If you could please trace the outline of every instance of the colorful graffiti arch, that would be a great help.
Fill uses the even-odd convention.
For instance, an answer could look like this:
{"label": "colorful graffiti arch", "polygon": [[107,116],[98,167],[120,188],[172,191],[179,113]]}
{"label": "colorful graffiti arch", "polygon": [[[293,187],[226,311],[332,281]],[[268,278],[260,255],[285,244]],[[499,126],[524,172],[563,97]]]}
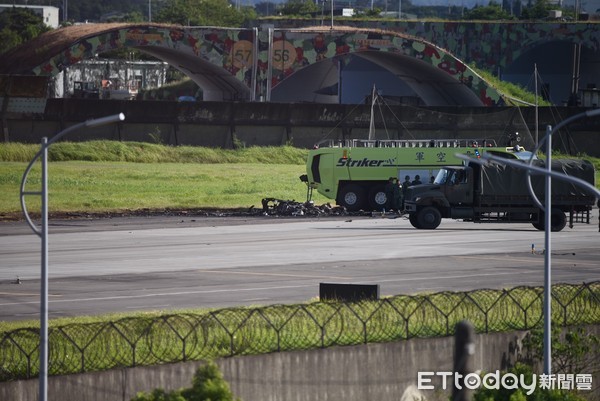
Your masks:
{"label": "colorful graffiti arch", "polygon": [[[504,103],[502,96],[462,62],[448,52],[422,39],[397,32],[385,32],[370,30],[321,30],[307,29],[303,30],[198,28],[156,25],[115,25],[96,24],[87,26],[85,32],[79,27],[63,28],[61,38],[40,37],[26,49],[20,49],[18,73],[31,73],[37,75],[55,75],[82,60],[93,58],[100,53],[125,47],[135,48],[161,59],[181,70],[215,98],[254,100],[261,98],[269,100],[271,91],[299,71],[321,61],[339,58],[344,62],[344,57],[354,53],[383,52],[398,56],[397,61],[409,58],[433,67],[429,72],[441,73],[468,90],[484,105],[495,105]],[[43,43],[44,39],[52,43]]]}
{"label": "colorful graffiti arch", "polygon": [[[271,65],[272,75],[269,82],[273,90],[286,79],[302,69],[325,60],[340,59],[341,67],[349,60],[348,55],[358,55],[397,73],[396,76],[406,75],[407,60],[416,61],[421,65],[410,67],[411,81],[427,82],[438,86],[437,91],[444,90],[447,97],[466,99],[470,97],[464,94],[465,90],[477,100],[471,100],[470,105],[480,105],[491,106],[505,104],[506,99],[495,89],[463,62],[448,52],[437,46],[420,38],[401,33],[376,30],[363,30],[338,28],[323,30],[310,29],[288,30],[275,30],[270,41],[272,50]],[[381,53],[381,56],[374,56],[373,53]]]}
{"label": "colorful graffiti arch", "polygon": [[[418,86],[415,82],[436,82],[437,88],[428,91],[452,97],[457,101],[464,99],[487,106],[504,104],[509,100],[468,67],[467,62],[490,71],[504,70],[523,54],[544,43],[567,42],[579,44],[596,52],[600,51],[600,24],[544,23],[490,23],[405,21],[389,22],[356,22],[356,27],[263,29],[240,29],[188,27],[154,24],[89,24],[58,29],[45,34],[22,47],[0,57],[0,73],[54,75],[80,61],[108,51],[126,47],[136,48],[167,62],[185,73],[211,96],[208,100],[270,100],[272,93],[285,87],[294,79],[311,79],[310,74],[298,74],[302,71],[319,71],[313,68],[323,62],[336,63],[341,70],[352,57],[361,57],[384,67],[400,77],[415,76],[409,85]],[[420,93],[426,90],[419,86]]]}

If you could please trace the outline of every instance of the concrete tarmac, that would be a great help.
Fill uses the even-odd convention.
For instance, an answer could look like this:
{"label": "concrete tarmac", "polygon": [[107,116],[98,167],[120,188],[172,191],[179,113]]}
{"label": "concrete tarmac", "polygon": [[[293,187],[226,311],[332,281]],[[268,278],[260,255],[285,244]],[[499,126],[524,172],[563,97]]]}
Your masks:
{"label": "concrete tarmac", "polygon": [[[375,217],[279,218],[269,216],[237,217],[170,216],[97,219],[51,220],[49,242],[49,313],[51,318],[146,310],[174,310],[305,302],[318,298],[319,282],[379,284],[381,296],[432,292],[542,285],[544,276],[544,233],[527,224],[482,224],[445,220],[437,230],[418,230],[413,228],[406,218],[393,216]],[[24,222],[2,222],[0,226],[0,321],[39,319],[40,265],[40,240]],[[597,208],[590,225],[579,224],[552,235],[552,283],[580,283],[600,280],[600,237]]]}

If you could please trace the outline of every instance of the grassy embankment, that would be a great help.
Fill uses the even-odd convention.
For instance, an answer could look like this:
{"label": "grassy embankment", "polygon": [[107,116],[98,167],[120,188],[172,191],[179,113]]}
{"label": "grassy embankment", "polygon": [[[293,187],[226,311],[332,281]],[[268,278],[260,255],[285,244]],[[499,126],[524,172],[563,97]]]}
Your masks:
{"label": "grassy embankment", "polygon": [[[306,150],[288,146],[280,147],[255,147],[232,150],[185,146],[175,147],[144,143],[129,143],[106,141],[93,141],[82,143],[56,143],[49,150],[49,212],[101,212],[146,209],[227,209],[255,207],[260,208],[262,199],[268,197],[300,201],[306,200],[306,185],[298,179],[305,171]],[[39,149],[39,145],[9,143],[0,145],[0,215],[16,215],[20,213],[19,193],[20,183],[27,164]],[[27,190],[38,190],[40,183],[40,168],[38,162],[28,178]],[[27,199],[28,208],[33,215],[39,208],[39,197],[32,196]],[[331,201],[315,193],[315,203],[321,204]]]}

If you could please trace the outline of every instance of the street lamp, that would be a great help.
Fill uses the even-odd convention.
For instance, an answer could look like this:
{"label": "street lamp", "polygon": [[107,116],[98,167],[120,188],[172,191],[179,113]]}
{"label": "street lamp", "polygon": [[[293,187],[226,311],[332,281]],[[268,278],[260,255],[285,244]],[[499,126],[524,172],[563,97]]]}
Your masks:
{"label": "street lamp", "polygon": [[331,29],[335,28],[334,27],[334,0],[331,0]]}
{"label": "street lamp", "polygon": [[[40,301],[40,360],[39,383],[39,401],[47,401],[48,352],[48,184],[47,161],[47,150],[51,145],[66,134],[74,131],[82,127],[88,127],[90,128],[119,121],[123,121],[125,117],[123,113],[119,114],[86,121],[67,128],[60,132],[48,141],[47,137],[43,137],[41,143],[41,148],[32,159],[24,172],[20,189],[20,198],[22,210],[27,223],[36,235],[41,238],[41,278]],[[41,191],[29,192],[25,190],[28,175],[35,162],[41,158],[42,167],[42,186]],[[29,216],[25,202],[25,195],[39,195],[41,198],[41,229],[36,226]]]}
{"label": "street lamp", "polygon": [[[544,318],[543,341],[543,368],[545,374],[551,375],[551,240],[551,177],[581,186],[591,192],[596,198],[600,200],[600,191],[586,181],[551,170],[551,140],[552,134],[564,126],[581,118],[592,117],[600,115],[600,109],[595,109],[574,115],[558,124],[553,130],[549,125],[546,131],[546,136],[540,141],[532,152],[528,163],[502,158],[486,153],[478,160],[462,154],[455,155],[464,160],[483,164],[489,161],[527,170],[529,192],[537,206],[544,211],[545,240],[544,281],[544,293],[543,312]],[[545,175],[545,206],[542,205],[533,190],[530,177],[530,173]],[[546,154],[546,169],[532,165],[534,156],[540,149],[544,141],[547,141]]]}
{"label": "street lamp", "polygon": [[[551,286],[551,231],[550,227],[551,223],[551,175],[552,135],[561,128],[579,119],[600,115],[600,109],[595,109],[574,115],[562,121],[553,129],[549,124],[546,130],[546,136],[540,141],[532,152],[531,156],[528,163],[528,188],[531,195],[537,205],[544,210],[545,242],[544,297],[544,304],[543,308],[544,312],[543,357],[544,373],[551,375]],[[532,187],[530,173],[535,170],[531,170],[534,155],[539,151],[544,141],[546,141],[546,163],[545,182],[545,204],[543,208],[541,207],[541,203],[535,194]],[[596,196],[600,198],[596,189],[592,187]]]}

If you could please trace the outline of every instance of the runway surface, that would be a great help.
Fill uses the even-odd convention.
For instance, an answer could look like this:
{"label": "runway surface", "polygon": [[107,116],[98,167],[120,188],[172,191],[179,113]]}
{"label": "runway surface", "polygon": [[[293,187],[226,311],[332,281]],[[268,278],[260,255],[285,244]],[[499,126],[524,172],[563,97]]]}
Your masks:
{"label": "runway surface", "polygon": [[[374,217],[301,218],[278,218],[265,216],[230,218],[211,218],[190,216],[51,221],[49,240],[49,314],[50,318],[143,310],[172,310],[302,302],[318,298],[319,282],[379,284],[381,296],[414,293],[542,285],[544,272],[544,233],[527,224],[482,224],[445,220],[437,230],[415,230],[406,218]],[[38,319],[39,315],[40,269],[40,241],[23,222],[0,223],[0,320]],[[580,283],[600,280],[600,237],[597,208],[590,225],[579,224],[552,235],[552,283]]]}

